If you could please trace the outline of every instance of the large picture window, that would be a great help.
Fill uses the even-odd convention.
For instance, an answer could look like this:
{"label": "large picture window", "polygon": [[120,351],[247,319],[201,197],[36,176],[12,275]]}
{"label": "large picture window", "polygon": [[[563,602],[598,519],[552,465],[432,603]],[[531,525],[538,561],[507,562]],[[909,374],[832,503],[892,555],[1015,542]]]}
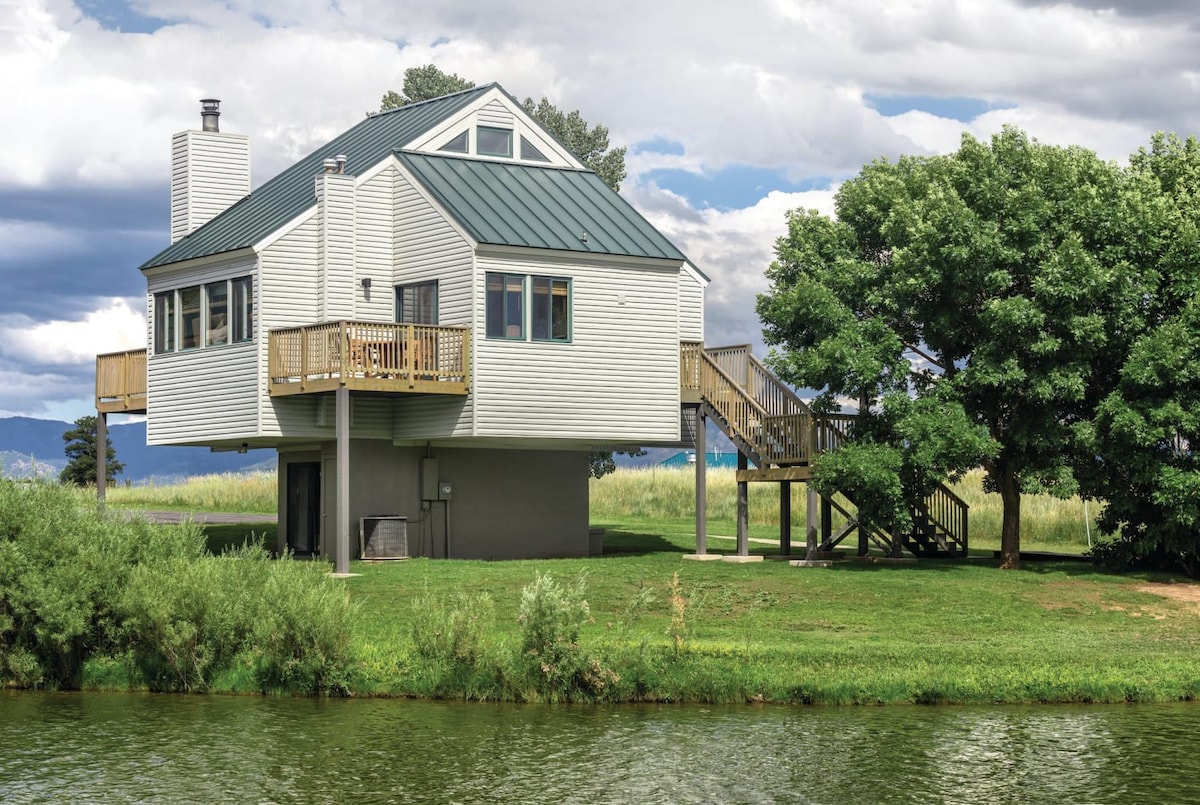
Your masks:
{"label": "large picture window", "polygon": [[438,325],[438,282],[433,281],[396,286],[396,322],[407,323]]}
{"label": "large picture window", "polygon": [[[562,277],[530,276],[515,274],[487,273],[486,278],[486,336],[492,338],[525,339],[527,326],[529,338],[536,341],[570,341],[572,337],[571,318],[571,279]],[[525,321],[526,294],[528,286],[529,322]]]}
{"label": "large picture window", "polygon": [[532,276],[531,335],[534,340],[570,341],[570,283],[569,279]]}
{"label": "large picture window", "polygon": [[253,286],[251,277],[247,276],[155,293],[154,298],[154,349],[157,354],[252,341],[253,337]]}
{"label": "large picture window", "polygon": [[525,280],[524,275],[493,273],[487,273],[486,278],[486,337],[524,339],[524,302]]}

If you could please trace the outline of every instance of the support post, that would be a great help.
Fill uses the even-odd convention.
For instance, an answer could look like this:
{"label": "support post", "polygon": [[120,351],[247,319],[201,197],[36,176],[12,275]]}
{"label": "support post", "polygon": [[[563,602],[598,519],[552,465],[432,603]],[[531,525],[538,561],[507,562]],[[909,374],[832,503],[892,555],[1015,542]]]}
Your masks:
{"label": "support post", "polygon": [[[737,484],[737,548],[736,555],[749,556],[748,531],[748,482],[740,480]],[[746,455],[739,450],[738,455],[738,470],[748,470],[748,460]]]}
{"label": "support post", "polygon": [[827,545],[831,541],[832,535],[832,506],[830,500],[823,494],[820,498],[820,516],[821,538],[821,545]]}
{"label": "support post", "polygon": [[336,448],[336,519],[335,574],[349,574],[350,523],[349,502],[350,485],[349,481],[350,401],[349,388],[344,385],[339,385],[335,392]]}
{"label": "support post", "polygon": [[97,474],[96,478],[97,494],[98,500],[103,503],[106,498],[107,466],[107,413],[97,410],[96,445],[96,468]]}
{"label": "support post", "polygon": [[791,552],[791,481],[782,481],[780,485],[780,553],[784,556],[790,556]]}
{"label": "support post", "polygon": [[702,408],[696,408],[695,457],[695,495],[696,517],[696,554],[702,556],[707,553],[706,483],[706,417]]}
{"label": "support post", "polygon": [[807,542],[806,561],[815,562],[818,558],[818,548],[817,535],[818,531],[817,516],[817,492],[810,481],[805,483],[806,489],[806,536]]}

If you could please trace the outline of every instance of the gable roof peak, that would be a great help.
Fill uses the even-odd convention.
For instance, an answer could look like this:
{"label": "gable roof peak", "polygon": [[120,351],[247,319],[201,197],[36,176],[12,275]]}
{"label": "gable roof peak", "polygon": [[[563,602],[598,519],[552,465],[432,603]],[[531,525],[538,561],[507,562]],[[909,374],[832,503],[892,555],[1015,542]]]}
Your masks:
{"label": "gable roof peak", "polygon": [[496,81],[486,85],[476,86],[433,98],[413,102],[400,106],[385,110],[369,113],[368,117],[375,117],[393,114],[416,108],[425,105],[445,101],[454,97],[476,94],[482,94],[486,91],[493,89],[498,89],[508,95]]}

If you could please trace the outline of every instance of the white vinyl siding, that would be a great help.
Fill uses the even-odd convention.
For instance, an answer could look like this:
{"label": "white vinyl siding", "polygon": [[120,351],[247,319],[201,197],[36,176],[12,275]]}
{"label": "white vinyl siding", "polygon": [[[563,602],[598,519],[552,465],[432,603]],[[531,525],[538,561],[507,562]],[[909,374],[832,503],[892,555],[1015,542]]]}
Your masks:
{"label": "white vinyl siding", "polygon": [[247,136],[217,132],[185,131],[173,135],[172,142],[171,239],[176,242],[250,193],[250,159],[249,140]]}
{"label": "white vinyl siding", "polygon": [[585,440],[595,444],[652,442],[679,439],[678,320],[678,268],[650,267],[635,261],[596,264],[482,257],[477,258],[478,331],[483,328],[484,274],[494,272],[571,278],[572,339],[570,343],[475,338],[476,358],[472,393],[476,407],[476,435],[482,437],[513,437]]}
{"label": "white vinyl siding", "polygon": [[[357,189],[356,208],[356,242],[353,287],[355,295],[354,316],[356,320],[389,322],[393,320],[393,277],[395,224],[394,217],[394,185],[397,169],[388,167],[362,182]],[[369,289],[363,287],[362,279],[369,279],[372,285]]]}
{"label": "white vinyl siding", "polygon": [[270,398],[266,377],[268,362],[268,332],[273,329],[318,323],[318,234],[317,217],[313,215],[294,229],[265,248],[261,260],[259,300],[260,366],[261,385],[258,394],[263,436],[324,434],[332,431],[332,418],[329,429],[316,428],[316,399],[307,397]]}
{"label": "white vinyl siding", "polygon": [[680,339],[687,341],[704,341],[703,315],[704,287],[701,279],[686,267],[681,267],[679,274],[679,303]]}
{"label": "white vinyl siding", "polygon": [[[147,444],[176,444],[199,443],[251,437],[257,433],[259,376],[257,343],[248,342],[163,354],[151,354],[147,360],[148,409]],[[241,276],[258,277],[256,260],[241,260],[202,268],[159,272],[148,278],[148,296],[174,288],[188,287]]]}
{"label": "white vinyl siding", "polygon": [[478,125],[482,126],[509,129],[514,129],[514,115],[507,105],[497,99],[489,102],[480,109],[477,114]]}
{"label": "white vinyl siding", "polygon": [[[399,285],[437,280],[438,284],[438,323],[444,326],[470,326],[472,322],[472,302],[473,248],[433,205],[422,196],[407,177],[398,172],[395,183],[396,259],[393,283]],[[473,398],[431,396],[397,399],[393,437],[398,440],[431,438],[470,434]],[[476,340],[476,331],[472,331],[472,342]]]}
{"label": "white vinyl siding", "polygon": [[321,174],[316,179],[319,263],[318,277],[321,303],[321,321],[349,320],[354,318],[356,241],[355,223],[356,211],[355,177],[338,174]]}

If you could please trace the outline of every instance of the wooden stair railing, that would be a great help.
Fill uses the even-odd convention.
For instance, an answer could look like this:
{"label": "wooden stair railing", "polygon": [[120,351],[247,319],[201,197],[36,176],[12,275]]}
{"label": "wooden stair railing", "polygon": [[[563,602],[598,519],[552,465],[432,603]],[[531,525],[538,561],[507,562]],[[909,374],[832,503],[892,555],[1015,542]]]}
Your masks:
{"label": "wooden stair railing", "polygon": [[[689,341],[685,364],[681,362],[681,383],[695,384],[710,416],[717,422],[719,428],[759,467],[808,465],[817,454],[834,450],[850,438],[854,415],[818,415],[751,353],[749,345],[708,349]],[[942,483],[923,502],[913,514],[913,532],[899,536],[905,547],[918,556],[967,555],[967,504]],[[874,528],[866,536],[878,546],[890,552],[894,537]],[[849,519],[844,508],[830,501]]]}

